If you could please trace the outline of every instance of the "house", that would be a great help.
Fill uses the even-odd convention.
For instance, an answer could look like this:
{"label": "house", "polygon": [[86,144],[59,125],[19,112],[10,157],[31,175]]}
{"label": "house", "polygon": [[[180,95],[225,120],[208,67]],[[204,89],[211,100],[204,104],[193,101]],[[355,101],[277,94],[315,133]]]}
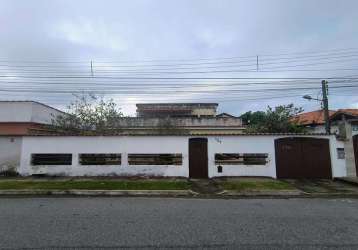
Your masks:
{"label": "house", "polygon": [[137,117],[160,118],[164,118],[168,117],[172,118],[177,117],[194,117],[198,118],[205,117],[216,117],[216,112],[218,105],[217,103],[145,103],[143,104],[136,104],[137,110]]}
{"label": "house", "polygon": [[117,128],[120,128],[122,134],[135,134],[139,135],[168,134],[215,134],[219,133],[224,134],[243,134],[245,129],[240,118],[225,113],[217,115],[218,103],[148,103],[144,104],[136,104],[137,110],[137,117],[123,117],[117,121]]}
{"label": "house", "polygon": [[26,135],[31,133],[31,130],[37,129],[41,129],[44,125],[48,125],[52,123],[52,120],[56,118],[56,116],[66,114],[59,110],[49,106],[45,104],[34,101],[0,101],[0,135]]}
{"label": "house", "polygon": [[[347,176],[357,176],[358,170],[358,109],[339,109],[335,111],[329,111],[329,118],[331,126],[331,133],[336,135],[337,139],[344,142],[344,147],[337,150],[341,150],[340,154],[344,157],[346,161],[347,171]],[[307,128],[308,132],[313,133],[325,133],[325,126],[324,115],[323,110],[319,110],[315,111],[302,113],[293,118],[293,121],[299,125],[303,126]]]}
{"label": "house", "polygon": [[49,125],[56,116],[64,114],[64,112],[39,102],[31,101],[0,101],[0,171],[15,168],[19,165],[21,153],[22,140],[22,136],[32,134],[32,131],[37,130],[41,130],[44,125]]}
{"label": "house", "polygon": [[[324,111],[322,110],[315,110],[317,111],[306,112],[299,114],[292,119],[294,122],[301,126],[304,126],[309,132],[316,133],[325,133],[325,128]],[[337,111],[330,110],[329,111],[329,115],[331,116]],[[333,126],[331,129],[335,131],[337,129]]]}
{"label": "house", "polygon": [[[317,111],[306,112],[299,114],[291,120],[301,126],[304,126],[309,132],[314,133],[325,133],[325,129],[324,110],[315,110]],[[329,115],[331,127],[331,133],[336,134],[341,133],[345,131],[340,131],[340,125],[342,121],[351,121],[358,118],[358,109],[340,109],[336,110],[330,110]]]}
{"label": "house", "polygon": [[[243,134],[241,119],[227,115],[216,115],[217,104],[201,104],[158,104],[138,107],[138,117],[122,118],[118,121],[121,126],[122,132],[103,135],[62,135],[56,134],[48,135],[42,134],[6,135],[0,136],[0,172],[7,169],[11,169],[24,176],[33,175],[78,176],[140,176],[206,178],[240,176],[263,176],[275,178],[328,178],[352,176],[353,173],[341,153],[345,143],[335,135],[318,134],[314,133],[298,134]],[[180,111],[175,109],[171,110],[173,106],[178,107]]]}

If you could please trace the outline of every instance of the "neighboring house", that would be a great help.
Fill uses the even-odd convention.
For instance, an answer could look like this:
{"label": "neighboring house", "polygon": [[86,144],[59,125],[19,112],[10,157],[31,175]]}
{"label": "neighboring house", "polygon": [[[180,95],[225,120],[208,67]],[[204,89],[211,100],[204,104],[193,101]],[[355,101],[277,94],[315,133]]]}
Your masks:
{"label": "neighboring house", "polygon": [[[329,115],[331,127],[331,133],[336,135],[337,139],[344,142],[344,148],[336,149],[340,151],[341,157],[344,157],[346,161],[347,176],[357,176],[358,170],[358,109],[339,109],[336,111],[329,111]],[[324,115],[323,110],[319,110],[315,111],[302,113],[296,116],[293,120],[298,124],[307,128],[308,132],[313,133],[325,133],[325,126]]]}
{"label": "neighboring house", "polygon": [[44,104],[38,102],[32,101],[0,101],[0,135],[26,135],[31,133],[31,130],[40,129],[43,125],[47,125],[51,124],[53,119],[57,116],[65,113],[59,110]]}
{"label": "neighboring house", "polygon": [[52,120],[58,115],[65,114],[61,111],[41,103],[32,101],[0,101],[0,171],[14,168],[19,165],[22,142],[22,136],[32,134],[32,131],[39,130],[45,125],[51,124]]}
{"label": "neighboring house", "polygon": [[[324,114],[323,110],[315,110],[317,111],[306,112],[299,114],[293,118],[293,121],[297,123],[298,125],[303,126],[310,132],[315,133],[325,133],[325,125]],[[328,115],[332,116],[336,111],[330,110]],[[331,128],[333,132],[336,128],[334,126]]]}
{"label": "neighboring house", "polygon": [[216,117],[216,112],[218,105],[217,103],[146,103],[144,104],[136,104],[137,110],[137,117],[153,118],[178,117],[194,117],[198,118],[205,117]]}
{"label": "neighboring house", "polygon": [[120,128],[122,134],[138,134],[142,135],[163,134],[215,134],[219,133],[226,134],[242,134],[245,129],[240,118],[224,113],[218,115],[216,114],[218,105],[217,103],[150,103],[146,104],[137,104],[137,117],[125,117],[118,120],[118,128]]}
{"label": "neighboring house", "polygon": [[[325,125],[324,114],[323,110],[315,110],[317,111],[306,112],[299,114],[292,119],[295,122],[299,125],[307,128],[308,132],[313,133],[325,133]],[[336,110],[330,110],[329,115],[331,126],[331,133],[339,135],[340,133],[344,133],[344,131],[340,130],[342,122],[345,121],[349,122],[353,119],[358,119],[358,109],[340,109]]]}

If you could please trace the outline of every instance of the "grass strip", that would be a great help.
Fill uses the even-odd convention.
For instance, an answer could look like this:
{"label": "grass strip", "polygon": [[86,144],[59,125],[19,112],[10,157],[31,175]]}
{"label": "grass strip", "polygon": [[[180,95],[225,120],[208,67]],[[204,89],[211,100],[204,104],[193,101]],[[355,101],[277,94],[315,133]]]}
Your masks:
{"label": "grass strip", "polygon": [[51,190],[68,190],[72,189],[85,190],[185,190],[190,188],[190,184],[185,181],[174,181],[156,180],[144,181],[140,180],[132,181],[96,181],[98,180],[90,181],[75,181],[71,180],[67,181],[29,181],[13,180],[11,181],[0,181],[0,190],[7,190],[11,189],[15,190],[28,189]]}

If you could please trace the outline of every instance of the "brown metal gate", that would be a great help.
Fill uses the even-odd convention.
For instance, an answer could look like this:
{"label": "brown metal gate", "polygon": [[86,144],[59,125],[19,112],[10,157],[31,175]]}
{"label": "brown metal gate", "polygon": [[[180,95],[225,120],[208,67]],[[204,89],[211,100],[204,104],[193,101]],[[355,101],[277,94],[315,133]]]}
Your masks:
{"label": "brown metal gate", "polygon": [[208,163],[207,142],[207,138],[190,138],[189,141],[189,177],[192,178],[208,178]]}
{"label": "brown metal gate", "polygon": [[356,174],[358,177],[358,134],[354,136],[353,137],[353,142],[354,152],[355,162],[356,170]]}
{"label": "brown metal gate", "polygon": [[323,178],[330,179],[332,178],[330,153],[329,148],[329,140],[321,138],[296,137],[279,138],[275,140],[276,166],[277,178]]}

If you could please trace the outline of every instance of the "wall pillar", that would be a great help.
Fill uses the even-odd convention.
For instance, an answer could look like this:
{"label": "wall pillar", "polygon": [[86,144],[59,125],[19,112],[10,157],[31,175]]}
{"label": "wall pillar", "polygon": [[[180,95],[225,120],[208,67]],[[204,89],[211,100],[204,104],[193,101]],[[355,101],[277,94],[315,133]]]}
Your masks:
{"label": "wall pillar", "polygon": [[347,173],[347,177],[357,177],[355,162],[354,151],[353,144],[352,129],[352,124],[346,121],[345,124],[347,139],[344,143],[345,153],[346,167]]}

